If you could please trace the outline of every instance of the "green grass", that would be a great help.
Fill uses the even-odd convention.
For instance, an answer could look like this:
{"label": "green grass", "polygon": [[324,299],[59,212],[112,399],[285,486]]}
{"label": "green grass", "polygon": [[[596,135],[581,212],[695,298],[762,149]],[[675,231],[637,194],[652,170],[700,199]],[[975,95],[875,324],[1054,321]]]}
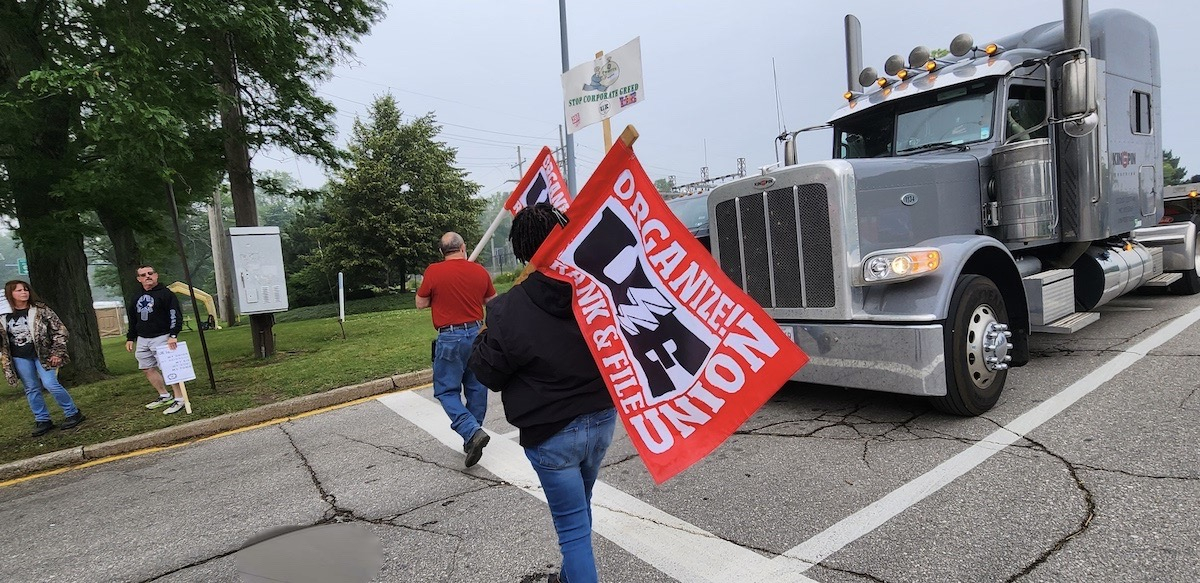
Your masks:
{"label": "green grass", "polygon": [[[385,311],[411,309],[415,309],[415,292],[406,292],[378,296],[364,299],[346,301],[346,312],[347,316],[354,314],[375,313]],[[338,314],[338,303],[329,303],[318,305],[291,309],[286,312],[276,314],[275,321],[279,323],[324,318],[336,318]],[[494,283],[497,293],[503,293],[512,287],[512,281],[510,277],[505,283]],[[201,309],[202,317],[206,317],[206,313]],[[186,311],[190,319],[191,311]]]}
{"label": "green grass", "polygon": [[[430,361],[430,341],[435,335],[427,311],[401,310],[348,316],[345,325],[347,338],[343,341],[336,317],[275,324],[277,355],[265,360],[253,359],[249,326],[205,332],[216,379],[216,392],[210,390],[198,333],[185,331],[179,338],[187,343],[198,378],[187,385],[194,414],[181,413],[169,416],[142,407],[157,395],[136,365],[133,355],[125,351],[123,338],[103,339],[104,354],[112,378],[84,385],[66,387],[88,419],[76,429],[63,431],[57,429],[37,439],[29,436],[34,422],[21,388],[0,384],[0,464],[58,450],[121,438],[188,421],[205,418],[397,374],[428,368]],[[49,394],[45,396],[55,424],[62,421],[62,413]]]}
{"label": "green grass", "polygon": [[[415,294],[410,292],[406,293],[392,294],[357,300],[346,300],[346,316],[368,313],[415,308],[414,300]],[[276,323],[323,318],[336,318],[338,314],[338,303],[331,303],[297,308],[276,314]]]}
{"label": "green grass", "polygon": [[[22,389],[0,381],[0,464],[53,451],[125,437],[192,420],[211,417],[393,375],[430,367],[430,341],[435,335],[428,311],[414,310],[412,292],[347,302],[346,339],[342,339],[337,319],[337,304],[312,306],[275,314],[276,355],[266,361],[254,358],[248,325],[205,332],[216,380],[216,392],[210,389],[198,332],[186,329],[179,338],[187,343],[198,379],[187,383],[193,414],[180,413],[169,416],[142,407],[157,395],[137,367],[134,356],[124,350],[124,337],[103,339],[102,343],[111,378],[79,386],[64,383],[87,420],[74,430],[55,430],[39,438],[31,438],[33,419]],[[44,394],[55,424],[62,422],[62,412],[48,394]],[[495,284],[499,294],[510,289],[511,283]]]}

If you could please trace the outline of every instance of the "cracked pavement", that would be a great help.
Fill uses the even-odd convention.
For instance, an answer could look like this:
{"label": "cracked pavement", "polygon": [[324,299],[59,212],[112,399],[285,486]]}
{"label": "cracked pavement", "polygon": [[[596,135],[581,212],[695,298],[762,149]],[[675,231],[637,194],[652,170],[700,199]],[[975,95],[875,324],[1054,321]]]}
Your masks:
{"label": "cracked pavement", "polygon": [[[558,570],[557,547],[545,504],[480,467],[463,469],[461,452],[443,445],[380,403],[370,402],[208,441],[37,479],[0,489],[0,581],[236,581],[236,553],[251,538],[271,528],[349,522],[378,535],[386,554],[378,582],[482,581],[536,583]],[[949,581],[970,582],[1200,581],[1200,414],[1200,331],[1194,326],[993,457],[831,555],[803,574],[821,583]],[[1013,371],[1001,404],[981,418],[958,418],[940,414],[916,397],[804,385],[788,385],[709,457],[660,487],[653,484],[626,437],[619,431],[600,477],[606,484],[769,561],[956,455],[1108,361],[1171,318],[1200,304],[1200,300],[1150,296],[1120,299],[1116,305],[1153,307],[1153,311],[1115,310],[1074,336],[1036,336],[1030,365]],[[594,538],[603,581],[674,581],[612,539]],[[511,431],[494,394],[486,425],[497,439]]]}

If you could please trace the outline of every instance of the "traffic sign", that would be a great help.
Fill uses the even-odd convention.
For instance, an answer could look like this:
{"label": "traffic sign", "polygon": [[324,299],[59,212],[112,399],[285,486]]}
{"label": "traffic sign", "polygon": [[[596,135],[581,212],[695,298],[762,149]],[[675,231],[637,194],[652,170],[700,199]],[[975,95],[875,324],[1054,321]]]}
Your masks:
{"label": "traffic sign", "polygon": [[27,259],[23,258],[19,258],[17,262],[18,275],[29,275],[28,264]]}

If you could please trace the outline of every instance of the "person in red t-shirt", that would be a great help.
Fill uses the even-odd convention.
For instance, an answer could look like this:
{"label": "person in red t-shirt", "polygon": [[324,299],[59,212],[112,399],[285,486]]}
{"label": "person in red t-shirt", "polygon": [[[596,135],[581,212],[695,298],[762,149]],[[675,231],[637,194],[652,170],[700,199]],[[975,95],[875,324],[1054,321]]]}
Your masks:
{"label": "person in red t-shirt", "polygon": [[463,438],[466,468],[478,463],[490,437],[482,428],[487,406],[488,390],[466,365],[484,317],[483,305],[496,296],[490,275],[481,265],[467,260],[465,242],[458,233],[448,232],[442,236],[439,246],[445,260],[427,267],[415,299],[417,309],[432,308],[432,323],[439,332],[434,349],[433,380],[435,394],[451,421],[451,428]]}

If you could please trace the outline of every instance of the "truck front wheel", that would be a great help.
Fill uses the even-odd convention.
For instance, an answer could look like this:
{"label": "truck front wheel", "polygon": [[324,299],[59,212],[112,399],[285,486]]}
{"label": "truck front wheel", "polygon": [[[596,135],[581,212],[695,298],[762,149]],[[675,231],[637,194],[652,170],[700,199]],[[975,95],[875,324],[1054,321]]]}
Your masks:
{"label": "truck front wheel", "polygon": [[969,416],[982,414],[992,408],[998,401],[1004,385],[1013,346],[1009,341],[1012,334],[1008,329],[1008,315],[1003,296],[992,280],[982,275],[966,274],[959,277],[952,297],[944,331],[947,381],[947,395],[932,398],[932,403],[937,409],[950,414]]}

